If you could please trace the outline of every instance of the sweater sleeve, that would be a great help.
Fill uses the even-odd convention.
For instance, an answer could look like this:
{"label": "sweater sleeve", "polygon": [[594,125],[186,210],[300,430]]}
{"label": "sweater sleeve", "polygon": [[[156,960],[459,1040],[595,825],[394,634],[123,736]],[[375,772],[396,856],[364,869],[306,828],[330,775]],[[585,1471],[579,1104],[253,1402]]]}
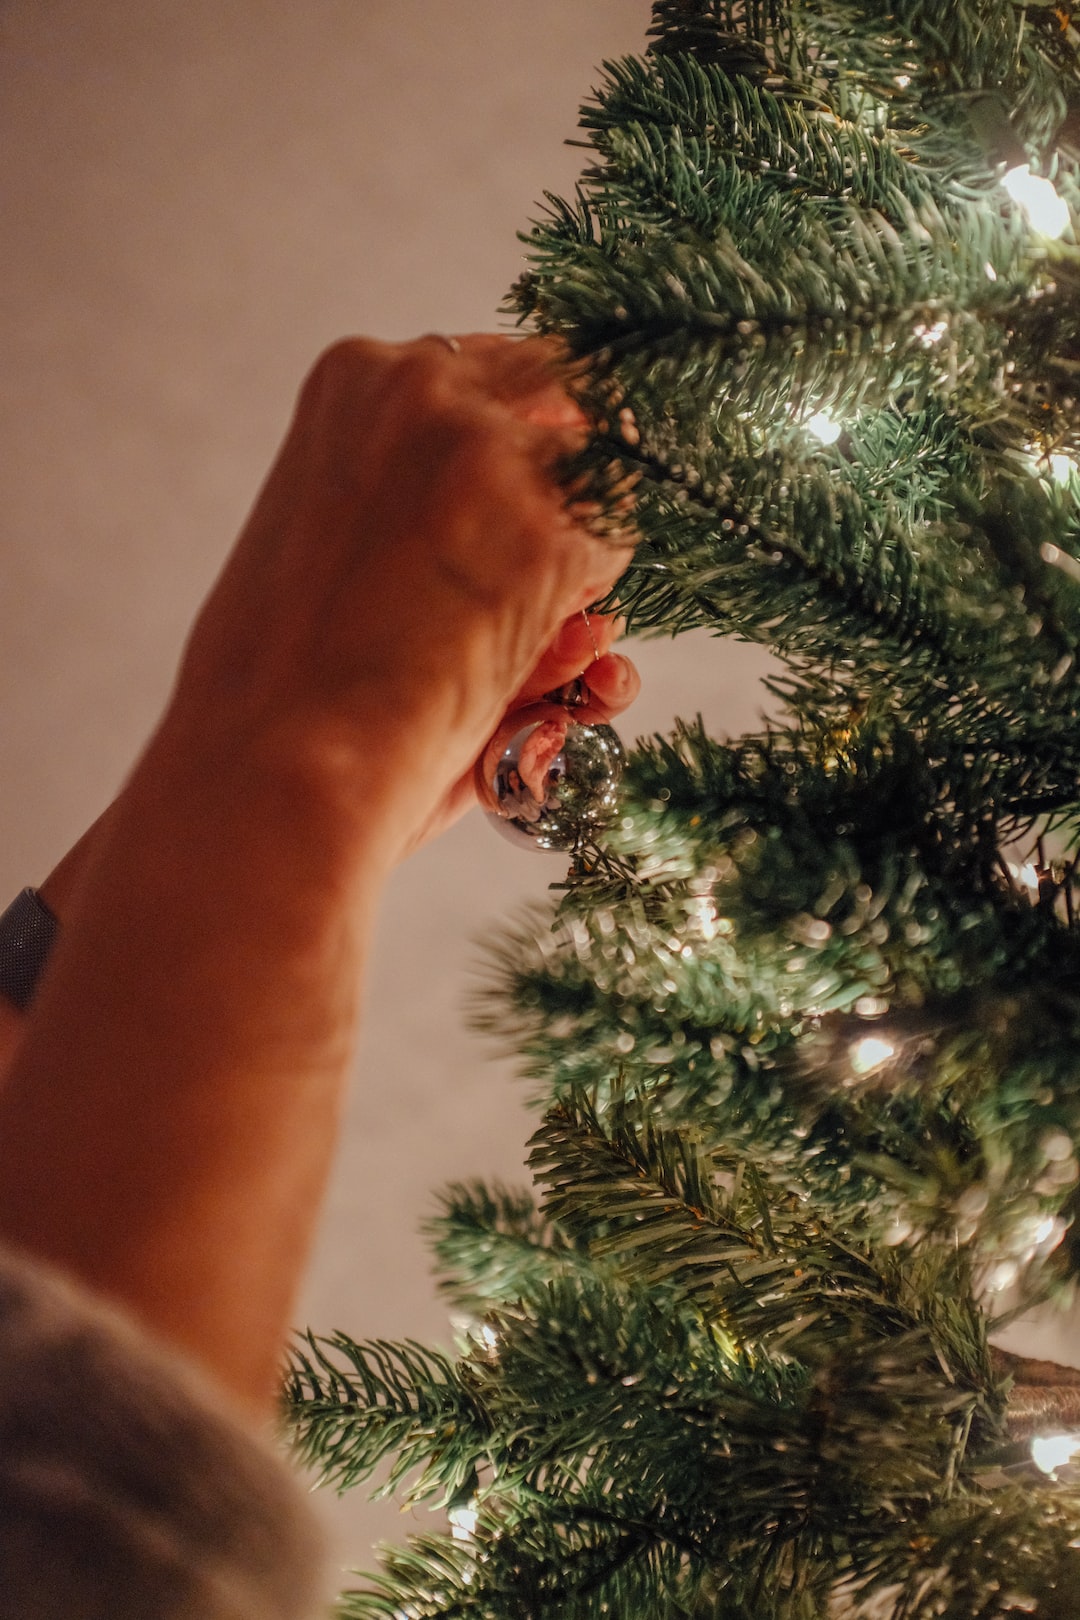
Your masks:
{"label": "sweater sleeve", "polygon": [[0,1620],[313,1620],[327,1612],[321,1542],[310,1507],[272,1447],[249,1434],[217,1392],[190,1365],[151,1342],[122,1314],[23,1257],[0,1251]]}

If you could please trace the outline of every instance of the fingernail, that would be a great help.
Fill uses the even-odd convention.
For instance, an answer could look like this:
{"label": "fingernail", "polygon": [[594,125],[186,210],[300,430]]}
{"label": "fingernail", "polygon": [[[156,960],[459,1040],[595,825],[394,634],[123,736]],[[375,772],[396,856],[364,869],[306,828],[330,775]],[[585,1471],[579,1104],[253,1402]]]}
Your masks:
{"label": "fingernail", "polygon": [[618,669],[613,671],[614,679],[613,683],[619,695],[623,696],[640,685],[640,677],[635,666],[630,659],[621,654],[611,653],[606,656]]}
{"label": "fingernail", "polygon": [[618,654],[606,654],[602,660],[586,673],[585,677],[599,704],[614,711],[628,707],[640,690],[640,677],[636,668],[630,660]]}

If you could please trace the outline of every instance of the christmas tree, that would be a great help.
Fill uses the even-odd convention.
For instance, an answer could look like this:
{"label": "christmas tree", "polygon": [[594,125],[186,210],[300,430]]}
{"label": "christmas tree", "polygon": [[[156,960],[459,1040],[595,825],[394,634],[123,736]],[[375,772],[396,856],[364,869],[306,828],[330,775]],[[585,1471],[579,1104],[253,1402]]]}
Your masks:
{"label": "christmas tree", "polygon": [[1067,1295],[1080,1261],[1075,1143],[1080,1137],[1080,940],[1073,897],[1080,827],[1080,260],[1068,218],[1080,205],[1080,37],[1067,7],[1002,0],[659,0],[643,57],[609,63],[581,118],[588,163],[575,199],[550,199],[511,306],[537,329],[560,335],[585,365],[595,432],[583,466],[599,499],[613,509],[635,477],[641,545],[616,595],[633,634],[676,634],[694,628],[768,644],[783,661],[780,719],[759,735],[714,741],[693,721],[633,752],[617,817],[600,842],[579,848],[554,912],[503,942],[483,1016],[518,1044],[546,1108],[530,1149],[534,1194],[472,1184],[449,1190],[433,1237],[446,1292],[474,1324],[456,1357],[420,1347],[310,1336],[292,1365],[286,1401],[301,1451],[342,1489],[389,1465],[389,1485],[450,1510],[451,1534],[418,1537],[341,1600],[345,1616],[775,1620],[1080,1614],[1080,1389],[1064,1370],[1009,1359],[988,1341],[1010,1310]]}

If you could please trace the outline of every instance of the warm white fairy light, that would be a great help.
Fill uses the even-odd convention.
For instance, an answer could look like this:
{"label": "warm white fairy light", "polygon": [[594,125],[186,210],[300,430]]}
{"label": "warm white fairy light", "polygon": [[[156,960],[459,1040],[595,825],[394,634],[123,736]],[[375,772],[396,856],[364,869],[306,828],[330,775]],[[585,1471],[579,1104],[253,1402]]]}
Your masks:
{"label": "warm white fairy light", "polygon": [[824,445],[832,445],[840,436],[843,428],[823,410],[815,413],[804,422],[804,429]]}
{"label": "warm white fairy light", "polygon": [[1023,887],[1037,894],[1039,887],[1039,876],[1036,866],[1031,862],[1026,862],[1019,866],[1014,863],[1007,863],[1010,875]]}
{"label": "warm white fairy light", "polygon": [[989,1293],[994,1294],[1003,1293],[1012,1287],[1020,1273],[1020,1266],[1017,1260],[1011,1259],[1005,1259],[998,1262],[990,1269],[986,1281],[986,1286]]}
{"label": "warm white fairy light", "polygon": [[881,1066],[895,1055],[895,1047],[887,1040],[881,1037],[868,1035],[859,1039],[852,1044],[849,1050],[849,1057],[852,1068],[857,1075],[864,1075]]}
{"label": "warm white fairy light", "polygon": [[448,1515],[453,1539],[467,1542],[473,1539],[477,1522],[477,1513],[474,1508],[466,1506],[450,1508]]}
{"label": "warm white fairy light", "polygon": [[497,1330],[489,1322],[478,1322],[474,1316],[467,1314],[451,1314],[450,1323],[455,1333],[469,1345],[481,1345],[489,1352],[496,1352],[499,1342]]}
{"label": "warm white fairy light", "polygon": [[[720,930],[718,916],[712,899],[708,896],[696,896],[688,907],[691,918],[702,938],[706,942],[711,941]],[[691,954],[684,945],[683,955]]]}
{"label": "warm white fairy light", "polygon": [[915,326],[914,333],[925,347],[929,348],[937,344],[945,334],[947,330],[947,324],[943,319],[932,323],[920,323]]}
{"label": "warm white fairy light", "polygon": [[1036,475],[1049,480],[1059,486],[1069,485],[1080,469],[1074,457],[1062,451],[1048,451],[1036,443],[1029,442],[1018,458],[1023,465]]}
{"label": "warm white fairy light", "polygon": [[1025,163],[1007,170],[1000,183],[1023,211],[1032,229],[1048,239],[1058,239],[1071,223],[1068,204],[1059,196],[1051,182],[1044,177],[1032,175],[1029,164]]}
{"label": "warm white fairy light", "polygon": [[1060,1433],[1058,1434],[1034,1436],[1031,1442],[1031,1453],[1036,1466],[1047,1475],[1055,1473],[1057,1469],[1067,1465],[1080,1450],[1080,1434],[1072,1433]]}

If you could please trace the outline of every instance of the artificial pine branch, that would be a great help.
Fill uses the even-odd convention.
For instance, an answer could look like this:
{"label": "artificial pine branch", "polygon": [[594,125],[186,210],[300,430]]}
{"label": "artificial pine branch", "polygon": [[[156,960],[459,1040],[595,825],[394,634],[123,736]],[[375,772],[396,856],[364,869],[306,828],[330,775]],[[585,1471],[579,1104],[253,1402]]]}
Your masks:
{"label": "artificial pine branch", "polygon": [[576,1246],[538,1210],[532,1194],[477,1182],[454,1184],[441,1193],[439,1214],[425,1224],[440,1273],[440,1288],[457,1309],[480,1316],[493,1304],[512,1300],[576,1265],[580,1257]]}
{"label": "artificial pine branch", "polygon": [[283,1394],[283,1410],[298,1460],[316,1469],[321,1483],[331,1484],[343,1492],[369,1476],[386,1457],[393,1458],[382,1493],[392,1492],[415,1467],[424,1466],[410,1487],[410,1499],[419,1500],[435,1494],[451,1497],[473,1477],[473,1456],[482,1453],[491,1428],[467,1366],[453,1364],[445,1355],[411,1343],[395,1345],[380,1341],[358,1344],[341,1332],[322,1340],[309,1333],[292,1354]]}

